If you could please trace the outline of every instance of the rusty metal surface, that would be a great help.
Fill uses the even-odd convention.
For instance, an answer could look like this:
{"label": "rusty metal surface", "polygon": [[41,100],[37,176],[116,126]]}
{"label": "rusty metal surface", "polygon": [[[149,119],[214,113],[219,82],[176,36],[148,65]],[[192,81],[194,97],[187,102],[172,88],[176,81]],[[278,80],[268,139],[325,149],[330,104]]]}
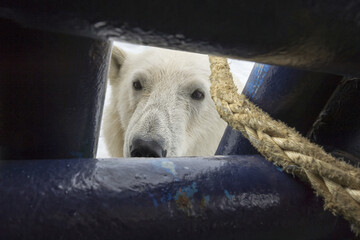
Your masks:
{"label": "rusty metal surface", "polygon": [[316,197],[310,188],[274,166],[259,155],[243,156],[180,158],[171,158],[91,159],[0,161],[0,239],[171,239],[332,239],[345,239],[351,236],[348,223],[324,210],[322,200]]}

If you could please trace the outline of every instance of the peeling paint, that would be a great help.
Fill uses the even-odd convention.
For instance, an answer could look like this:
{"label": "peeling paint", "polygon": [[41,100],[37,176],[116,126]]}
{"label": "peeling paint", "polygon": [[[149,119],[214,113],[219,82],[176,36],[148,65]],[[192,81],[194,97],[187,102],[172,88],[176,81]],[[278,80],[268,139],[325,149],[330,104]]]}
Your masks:
{"label": "peeling paint", "polygon": [[234,200],[235,198],[235,196],[229,193],[228,190],[224,190],[225,196],[230,200]]}
{"label": "peeling paint", "polygon": [[176,194],[175,198],[177,206],[182,210],[189,216],[194,214],[193,203],[193,198],[194,194],[198,192],[197,185],[197,183],[193,181],[192,185],[183,188],[179,188],[178,192]]}
{"label": "peeling paint", "polygon": [[164,194],[161,198],[160,201],[163,203],[171,201],[173,198],[171,194],[172,193],[166,193],[168,194]]}
{"label": "peeling paint", "polygon": [[196,181],[195,183],[194,181],[191,186],[185,187],[181,189],[181,187],[179,190],[176,196],[176,200],[178,196],[180,194],[184,194],[188,197],[193,197],[194,194],[198,192],[197,185]]}
{"label": "peeling paint", "polygon": [[188,216],[190,216],[193,208],[192,200],[185,195],[181,195],[181,194],[177,196],[176,201],[178,208],[182,209]]}
{"label": "peeling paint", "polygon": [[203,196],[200,203],[200,207],[203,209],[207,207],[208,207],[210,200],[210,196],[208,195],[204,196]]}

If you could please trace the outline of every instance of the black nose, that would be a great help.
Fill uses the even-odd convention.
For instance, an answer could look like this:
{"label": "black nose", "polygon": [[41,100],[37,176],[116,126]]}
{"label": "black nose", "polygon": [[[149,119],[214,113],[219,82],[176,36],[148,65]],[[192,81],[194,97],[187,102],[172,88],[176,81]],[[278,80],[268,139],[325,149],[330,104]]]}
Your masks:
{"label": "black nose", "polygon": [[147,141],[140,139],[135,139],[132,144],[130,148],[130,153],[131,157],[153,157],[157,158],[158,157],[166,157],[167,151],[162,148],[159,143],[158,143],[154,141]]}

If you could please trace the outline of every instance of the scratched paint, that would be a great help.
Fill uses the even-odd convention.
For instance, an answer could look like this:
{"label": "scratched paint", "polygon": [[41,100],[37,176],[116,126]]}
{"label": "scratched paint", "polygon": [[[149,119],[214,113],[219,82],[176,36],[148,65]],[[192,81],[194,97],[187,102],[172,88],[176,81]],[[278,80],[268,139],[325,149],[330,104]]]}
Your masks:
{"label": "scratched paint", "polygon": [[234,200],[235,198],[235,196],[229,193],[228,190],[224,190],[225,196],[230,200]]}
{"label": "scratched paint", "polygon": [[172,194],[168,192],[168,193],[162,195],[162,196],[160,200],[163,204],[164,203],[171,201],[173,198]]}
{"label": "scratched paint", "polygon": [[210,196],[208,195],[204,196],[203,196],[200,203],[200,207],[203,209],[208,207],[210,200]]}
{"label": "scratched paint", "polygon": [[[197,183],[194,181],[191,185],[179,188],[175,195],[174,196],[169,192],[165,192],[161,195],[160,202],[161,203],[163,204],[175,200],[175,202],[178,208],[185,212],[187,216],[194,215],[196,211],[195,206],[196,202],[194,198],[194,195],[199,192],[198,191]],[[210,195],[206,195],[202,196],[199,202],[200,209],[203,210],[209,206],[210,199]],[[152,200],[155,207],[159,207],[159,204],[155,197],[152,193],[149,193],[149,196]]]}
{"label": "scratched paint", "polygon": [[262,84],[270,68],[270,65],[260,64],[256,64],[254,67],[255,70],[256,68],[256,73],[253,69],[253,75],[255,72],[255,80],[247,83],[246,89],[248,92],[247,96],[248,96],[250,100],[254,100],[254,97],[256,100],[257,95],[256,93]]}
{"label": "scratched paint", "polygon": [[[170,174],[161,169],[155,169],[151,161],[142,158],[97,160],[93,159],[65,159],[60,161],[44,160],[4,161],[0,177],[1,212],[0,217],[1,226],[0,239],[17,239],[20,234],[25,234],[30,230],[31,235],[45,240],[53,231],[66,234],[70,230],[73,235],[60,235],[65,239],[72,239],[80,234],[88,239],[96,235],[100,239],[112,239],[114,232],[119,234],[115,238],[122,239],[128,236],[138,239],[147,239],[151,236],[159,236],[158,239],[168,239],[169,234],[176,232],[176,238],[201,239],[234,239],[244,235],[252,239],[265,239],[269,235],[261,236],[257,232],[273,233],[276,239],[282,239],[284,231],[292,240],[304,235],[303,239],[311,239],[313,232],[318,233],[317,228],[330,233],[326,235],[315,235],[320,239],[351,239],[345,231],[349,228],[346,222],[339,225],[341,219],[333,216],[328,212],[324,212],[322,202],[314,196],[311,189],[295,179],[274,169],[274,166],[259,155],[251,156],[229,156],[205,158],[177,158],[172,160],[176,165],[178,173],[191,172],[194,177],[175,182]],[[65,229],[61,224],[70,220],[76,225],[73,229]],[[40,218],[52,226],[48,229],[38,224]],[[17,220],[25,229],[11,223],[9,219]],[[226,196],[224,190],[236,197],[231,201]],[[38,211],[36,207],[38,201],[46,211]],[[147,175],[146,179],[133,179],[136,174],[140,176]],[[331,237],[339,232],[345,237]],[[274,218],[274,213],[279,213],[282,218]],[[190,167],[191,171],[183,171],[184,166]],[[162,173],[171,177],[162,179]],[[219,162],[225,162],[219,169]],[[262,222],[254,227],[254,222]],[[163,229],[165,234],[160,234]]]}
{"label": "scratched paint", "polygon": [[175,197],[176,203],[179,209],[183,210],[187,216],[195,215],[194,214],[194,208],[193,203],[194,205],[194,200],[193,198],[195,193],[199,192],[198,191],[196,182],[193,182],[190,186],[179,188],[178,192],[177,192]]}
{"label": "scratched paint", "polygon": [[179,209],[183,210],[186,214],[188,216],[192,215],[193,211],[193,205],[192,200],[185,195],[179,194],[176,199],[176,203]]}
{"label": "scratched paint", "polygon": [[[191,186],[180,188],[177,194],[177,195],[180,194],[184,194],[188,197],[193,197],[194,194],[198,192],[197,185],[196,181],[195,183],[194,181]],[[177,196],[176,197],[177,199]]]}

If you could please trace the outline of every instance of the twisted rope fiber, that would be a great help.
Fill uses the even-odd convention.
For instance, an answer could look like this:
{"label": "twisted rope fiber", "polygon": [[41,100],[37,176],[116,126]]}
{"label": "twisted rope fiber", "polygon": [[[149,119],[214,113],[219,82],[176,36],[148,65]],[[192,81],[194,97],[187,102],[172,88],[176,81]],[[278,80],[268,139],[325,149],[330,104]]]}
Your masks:
{"label": "twisted rope fiber", "polygon": [[212,98],[221,117],[233,128],[241,132],[262,155],[268,160],[281,167],[287,172],[297,176],[301,179],[309,182],[317,195],[324,197],[324,208],[329,210],[336,215],[341,215],[350,222],[351,228],[356,235],[360,235],[360,169],[348,164],[341,160],[335,158],[328,154],[321,148],[300,135],[296,130],[279,121],[274,120],[266,113],[249,101],[243,94],[239,95],[233,81],[227,60],[224,58],[209,56],[210,65],[211,71],[210,80],[212,84],[210,90]]}

